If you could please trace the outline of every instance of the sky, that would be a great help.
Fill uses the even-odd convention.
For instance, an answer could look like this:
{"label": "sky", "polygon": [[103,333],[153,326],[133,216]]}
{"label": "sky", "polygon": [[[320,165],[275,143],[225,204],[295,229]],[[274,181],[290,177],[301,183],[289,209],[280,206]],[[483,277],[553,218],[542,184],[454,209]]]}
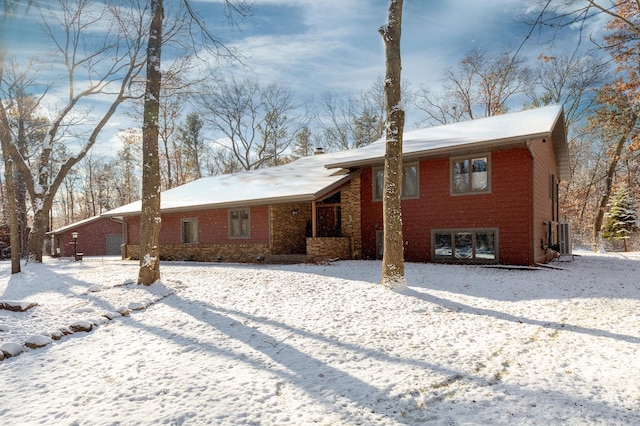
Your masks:
{"label": "sky", "polygon": [[[222,67],[219,72],[240,76],[247,75],[265,83],[275,82],[287,87],[300,98],[320,97],[324,94],[357,94],[368,89],[384,76],[384,47],[377,29],[387,21],[388,0],[253,0],[250,18],[238,23],[237,29],[231,30],[224,20],[219,0],[192,0],[193,8],[204,17],[211,32],[238,51],[243,59],[243,65]],[[406,0],[404,7],[402,29],[402,82],[414,90],[424,86],[436,92],[441,88],[443,73],[447,67],[454,66],[472,49],[479,48],[489,54],[515,50],[521,46],[530,29],[522,20],[533,17],[528,0]],[[554,37],[536,32],[521,49],[521,54],[533,62],[541,54],[548,54],[576,46],[575,32]],[[21,24],[8,30],[9,54],[23,55],[31,51],[26,46],[39,46],[35,24]],[[115,130],[137,126],[130,116],[119,114],[110,124],[102,139],[102,148],[110,149]],[[407,126],[413,129],[422,118],[408,108]]]}

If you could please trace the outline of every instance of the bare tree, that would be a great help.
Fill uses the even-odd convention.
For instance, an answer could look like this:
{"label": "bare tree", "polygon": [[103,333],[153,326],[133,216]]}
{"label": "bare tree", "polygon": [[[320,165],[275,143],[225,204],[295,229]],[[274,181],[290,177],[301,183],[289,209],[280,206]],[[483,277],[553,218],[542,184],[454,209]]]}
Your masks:
{"label": "bare tree", "polygon": [[[81,0],[40,3],[38,9],[44,30],[53,43],[56,55],[55,61],[62,66],[65,78],[51,83],[63,82],[67,92],[66,102],[61,106],[47,128],[44,138],[40,142],[36,159],[31,165],[21,154],[13,134],[6,135],[4,155],[9,156],[24,177],[33,209],[33,223],[29,244],[29,251],[37,261],[41,261],[45,236],[49,223],[49,216],[56,192],[71,169],[84,158],[120,105],[132,95],[131,88],[142,69],[145,59],[140,57],[142,46],[139,42],[146,30],[139,17],[145,13],[144,9],[118,8],[110,4],[99,4]],[[52,167],[53,155],[56,145],[70,135],[78,146],[58,167]],[[97,96],[107,103],[106,109],[94,112],[99,117],[81,131],[79,121],[87,122],[89,117],[84,108]],[[8,127],[4,103],[0,102],[0,127]],[[87,29],[97,27],[103,30],[100,38]],[[3,65],[7,57],[1,57]],[[80,79],[79,75],[89,77]]]}
{"label": "bare tree", "polygon": [[307,113],[300,113],[289,89],[275,83],[263,86],[258,81],[250,79],[237,80],[233,78],[227,81],[222,79],[205,87],[197,98],[198,103],[204,112],[202,117],[212,130],[225,137],[214,142],[232,157],[241,170],[249,170],[280,163],[283,154],[290,146],[297,135],[307,123]]}
{"label": "bare tree", "polygon": [[404,272],[404,261],[401,204],[402,170],[403,172],[402,152],[405,115],[401,100],[401,57],[400,48],[403,0],[390,0],[387,24],[379,29],[385,47],[386,67],[386,73],[384,90],[385,96],[387,126],[386,131],[386,152],[385,157],[383,207],[384,213],[384,251],[382,265],[382,285],[387,288],[395,290],[407,289],[407,285]]}
{"label": "bare tree", "polygon": [[[348,94],[343,96],[332,93],[325,93],[320,101],[317,121],[322,133],[323,141],[328,149],[337,151],[355,148],[367,145],[383,137],[386,118],[383,80],[374,82],[369,89],[364,90],[357,94]],[[408,96],[407,91],[403,89],[402,95],[405,100]]]}
{"label": "bare tree", "polygon": [[426,121],[432,124],[442,124],[501,114],[508,111],[507,103],[514,95],[526,92],[530,87],[531,72],[525,63],[524,59],[518,57],[516,53],[505,53],[494,58],[488,57],[486,53],[479,49],[474,49],[466,55],[456,68],[451,67],[446,70],[444,76],[444,93],[434,93],[423,87],[416,96],[416,106],[426,114]]}

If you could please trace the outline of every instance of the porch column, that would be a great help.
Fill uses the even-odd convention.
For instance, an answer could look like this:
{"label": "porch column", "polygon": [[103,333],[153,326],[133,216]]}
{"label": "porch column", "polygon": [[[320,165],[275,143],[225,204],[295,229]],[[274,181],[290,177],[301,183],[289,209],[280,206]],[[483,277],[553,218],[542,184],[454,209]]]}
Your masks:
{"label": "porch column", "polygon": [[316,238],[317,234],[317,213],[316,200],[312,201],[312,210],[311,214],[312,220],[312,238]]}

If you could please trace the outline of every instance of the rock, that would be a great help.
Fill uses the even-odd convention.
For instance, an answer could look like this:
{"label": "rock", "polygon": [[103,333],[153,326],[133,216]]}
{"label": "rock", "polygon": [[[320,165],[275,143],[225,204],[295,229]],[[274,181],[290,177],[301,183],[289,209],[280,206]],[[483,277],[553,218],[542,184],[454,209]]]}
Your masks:
{"label": "rock", "polygon": [[34,335],[30,337],[29,337],[25,343],[26,346],[32,349],[35,349],[47,346],[53,342],[53,340],[49,337],[41,335]]}
{"label": "rock", "polygon": [[0,310],[7,310],[15,312],[23,312],[28,310],[39,305],[34,302],[28,302],[8,300],[3,300],[5,301],[0,301]]}
{"label": "rock", "polygon": [[119,312],[116,312],[111,311],[107,312],[104,312],[103,315],[107,320],[112,320],[115,318],[122,316],[123,315]]}
{"label": "rock", "polygon": [[66,334],[61,330],[56,330],[51,333],[51,338],[54,340],[59,340]]}
{"label": "rock", "polygon": [[0,352],[0,361],[3,361],[5,357],[3,352],[1,350]]}
{"label": "rock", "polygon": [[103,288],[99,285],[94,285],[90,287],[89,287],[87,291],[90,292],[100,292],[102,289]]}
{"label": "rock", "polygon": [[0,332],[8,332],[10,329],[9,325],[4,323],[0,323]]}
{"label": "rock", "polygon": [[23,352],[24,350],[22,346],[16,343],[12,342],[7,342],[1,345],[0,348],[0,352],[2,352],[3,353],[5,358],[7,358],[15,356]]}
{"label": "rock", "polygon": [[134,310],[144,310],[148,305],[147,303],[143,302],[131,302],[128,307],[129,309]]}
{"label": "rock", "polygon": [[70,325],[69,328],[72,332],[88,332],[92,330],[93,328],[93,323],[88,321],[79,320]]}

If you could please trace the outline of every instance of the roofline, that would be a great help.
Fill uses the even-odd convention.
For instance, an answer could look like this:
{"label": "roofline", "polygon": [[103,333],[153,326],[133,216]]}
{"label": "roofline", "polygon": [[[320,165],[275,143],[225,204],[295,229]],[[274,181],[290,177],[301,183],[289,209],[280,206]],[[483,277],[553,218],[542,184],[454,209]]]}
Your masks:
{"label": "roofline", "polygon": [[[459,153],[467,151],[482,151],[487,149],[504,148],[517,145],[526,145],[527,141],[531,139],[551,137],[551,132],[545,132],[507,138],[486,140],[466,144],[416,151],[407,153],[403,153],[402,160],[413,160],[426,157],[434,157]],[[325,164],[325,167],[329,169],[338,168],[347,168],[360,167],[383,162],[385,158],[384,154],[383,156],[370,157],[366,159]]]}
{"label": "roofline", "polygon": [[[283,197],[276,197],[248,200],[201,204],[177,207],[161,208],[161,213],[175,213],[191,211],[199,211],[203,210],[253,206],[261,205],[278,204],[302,202],[311,202],[315,200],[319,197],[341,186],[352,178],[347,174],[344,178],[340,179],[332,184],[324,187],[319,191],[309,194],[301,194]],[[134,212],[124,212],[111,214],[108,212],[102,214],[101,217],[124,217],[141,215],[139,210]]]}

